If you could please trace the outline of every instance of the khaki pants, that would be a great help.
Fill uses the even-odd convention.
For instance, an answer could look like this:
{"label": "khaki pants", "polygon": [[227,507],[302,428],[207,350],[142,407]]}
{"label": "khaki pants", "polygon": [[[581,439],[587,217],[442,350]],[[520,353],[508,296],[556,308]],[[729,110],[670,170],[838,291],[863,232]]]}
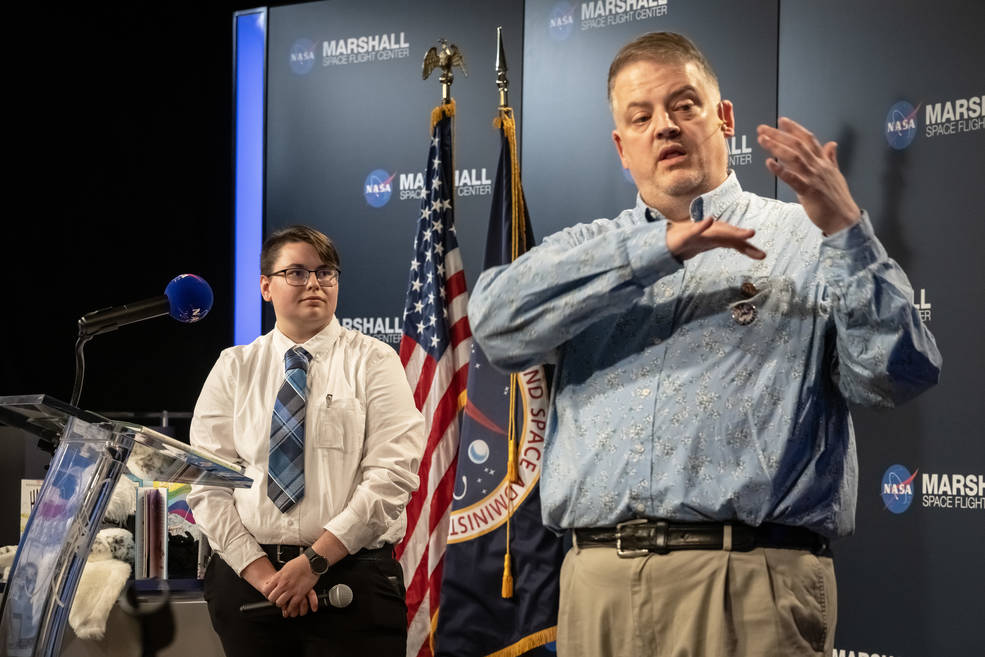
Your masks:
{"label": "khaki pants", "polygon": [[787,657],[804,655],[831,656],[838,608],[832,559],[797,550],[759,548],[749,552],[714,550],[685,550],[626,559],[618,558],[615,548],[597,547],[580,549],[576,546],[569,551],[562,566],[560,585],[560,607],[557,644],[559,657]]}

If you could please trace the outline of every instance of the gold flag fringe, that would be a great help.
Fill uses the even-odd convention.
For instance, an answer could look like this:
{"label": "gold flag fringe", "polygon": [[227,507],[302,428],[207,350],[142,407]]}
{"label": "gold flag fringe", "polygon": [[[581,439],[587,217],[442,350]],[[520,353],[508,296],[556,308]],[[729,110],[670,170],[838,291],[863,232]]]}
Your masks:
{"label": "gold flag fringe", "polygon": [[[511,184],[510,196],[511,216],[511,261],[515,260],[520,254],[526,251],[525,201],[522,190],[516,135],[516,123],[512,108],[503,107],[493,122],[493,127],[503,130],[510,150]],[[508,449],[507,480],[508,484],[522,484],[518,471],[516,411],[520,395],[518,374],[514,373],[510,375],[508,422]],[[514,590],[511,563],[511,518],[513,513],[512,498],[507,494],[508,510],[506,525],[506,552],[504,556],[504,567],[501,596],[505,598],[512,598]]]}
{"label": "gold flag fringe", "polygon": [[433,109],[431,114],[430,131],[432,132],[439,121],[446,117],[451,117],[455,115],[456,105],[454,99],[451,99],[449,103],[443,103]]}
{"label": "gold flag fringe", "polygon": [[553,626],[522,638],[513,644],[486,656],[487,657],[517,657],[535,648],[539,647],[556,640],[557,636],[557,627]]}
{"label": "gold flag fringe", "polygon": [[431,617],[428,640],[431,652],[431,655],[436,654],[436,635],[440,608],[434,611]]}

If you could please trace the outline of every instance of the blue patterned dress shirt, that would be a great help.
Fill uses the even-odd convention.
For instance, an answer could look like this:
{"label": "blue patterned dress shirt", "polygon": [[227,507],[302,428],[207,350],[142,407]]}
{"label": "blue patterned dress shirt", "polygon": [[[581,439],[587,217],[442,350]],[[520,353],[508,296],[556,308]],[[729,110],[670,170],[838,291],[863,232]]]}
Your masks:
{"label": "blue patterned dress shirt", "polygon": [[666,218],[641,201],[612,220],[602,219],[559,231],[510,265],[484,271],[469,302],[469,313],[475,337],[494,366],[515,372],[539,363],[557,364],[541,485],[543,520],[552,529],[609,526],[638,517],[686,521],[738,521],[754,526],[767,522],[806,527],[830,537],[848,535],[854,530],[858,470],[849,402],[886,407],[910,399],[938,381],[941,359],[932,334],[921,324],[907,277],[876,238],[867,216],[850,228],[825,238],[799,206],[743,192],[733,172],[720,187],[693,200],[689,209],[693,221],[707,216],[757,232],[751,241],[768,255],[759,262],[730,249],[714,249],[681,263],[666,248]]}

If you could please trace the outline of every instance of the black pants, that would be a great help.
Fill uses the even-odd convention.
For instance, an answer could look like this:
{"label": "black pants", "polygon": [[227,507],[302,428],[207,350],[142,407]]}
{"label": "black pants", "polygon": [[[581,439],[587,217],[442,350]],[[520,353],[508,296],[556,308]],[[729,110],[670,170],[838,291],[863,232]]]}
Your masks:
{"label": "black pants", "polygon": [[342,609],[320,604],[317,612],[294,618],[284,618],[279,614],[247,617],[238,610],[243,603],[264,601],[263,596],[247,582],[239,577],[218,555],[213,555],[205,574],[204,591],[213,626],[220,638],[227,657],[272,657],[312,656],[327,657],[359,655],[404,657],[406,652],[406,605],[401,566],[392,557],[367,559],[353,554],[331,567],[314,586],[316,593],[326,592],[335,584],[344,583],[353,590],[352,604]]}

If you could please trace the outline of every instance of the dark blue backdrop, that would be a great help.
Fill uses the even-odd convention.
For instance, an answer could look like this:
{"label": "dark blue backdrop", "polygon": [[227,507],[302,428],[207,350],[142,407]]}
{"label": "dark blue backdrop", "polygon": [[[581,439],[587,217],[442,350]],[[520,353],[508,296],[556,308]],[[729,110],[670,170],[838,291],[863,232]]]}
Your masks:
{"label": "dark blue backdrop", "polygon": [[[983,422],[979,374],[983,369],[982,251],[985,235],[979,216],[985,199],[985,125],[979,35],[985,24],[985,5],[951,0],[930,5],[914,0],[806,3],[786,1],[652,0],[605,14],[603,3],[544,0],[464,4],[435,0],[365,4],[330,2],[275,8],[269,14],[266,230],[301,221],[321,227],[339,243],[344,265],[339,319],[385,339],[398,333],[418,204],[406,188],[426,157],[428,114],[438,99],[438,83],[419,81],[425,49],[442,35],[464,47],[470,76],[456,75],[453,93],[459,103],[455,166],[470,178],[456,210],[459,236],[470,286],[480,270],[498,142],[490,123],[497,103],[493,70],[495,25],[504,25],[515,109],[521,126],[523,178],[534,232],[539,238],[576,222],[615,214],[634,203],[635,189],[622,170],[611,142],[605,83],[609,61],[622,43],[647,30],[687,32],[703,49],[717,70],[724,96],[735,103],[737,122],[732,164],[744,188],[768,196],[793,197],[764,170],[764,153],[755,143],[755,125],[786,114],[810,127],[822,140],[839,140],[841,163],[859,203],[870,212],[879,237],[912,278],[918,306],[937,337],[945,358],[943,384],[918,400],[893,412],[858,411],[855,416],[861,471],[857,535],[835,545],[840,595],[836,656],[891,655],[898,657],[974,654],[980,650],[981,593],[985,588],[985,512]],[[323,44],[347,37],[393,34],[410,44],[406,57],[325,66]],[[911,495],[882,492],[903,471],[913,475]],[[292,49],[304,53],[311,42],[311,69],[300,74],[289,65]],[[390,200],[366,194],[365,184],[391,183]]]}

